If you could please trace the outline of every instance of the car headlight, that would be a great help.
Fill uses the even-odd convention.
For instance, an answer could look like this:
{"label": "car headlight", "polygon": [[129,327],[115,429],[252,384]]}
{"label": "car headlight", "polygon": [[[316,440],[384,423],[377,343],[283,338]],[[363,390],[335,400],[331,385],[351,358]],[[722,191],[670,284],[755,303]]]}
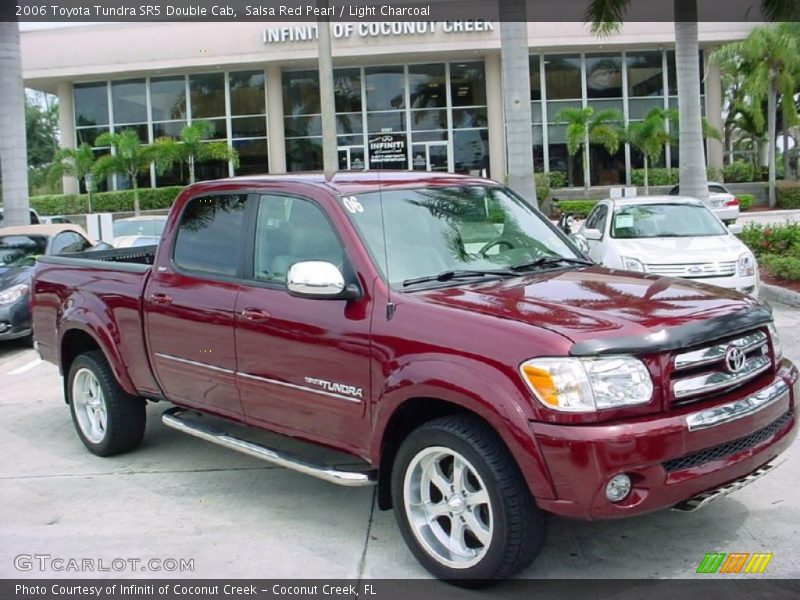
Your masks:
{"label": "car headlight", "polygon": [[645,272],[645,268],[643,263],[639,260],[635,258],[622,256],[621,258],[622,264],[623,269],[631,271],[641,272]]}
{"label": "car headlight", "polygon": [[29,287],[27,284],[17,284],[0,292],[0,305],[7,305],[15,302],[27,294]]}
{"label": "car headlight", "polygon": [[754,256],[749,252],[739,255],[738,262],[738,275],[743,277],[746,276],[752,276],[755,274],[756,262]]}
{"label": "car headlight", "polygon": [[627,356],[610,356],[598,358],[537,358],[526,361],[519,367],[523,379],[540,402],[549,409],[566,412],[593,412],[598,410],[623,407],[647,403],[652,398],[653,384],[648,370],[640,360]]}
{"label": "car headlight", "polygon": [[775,358],[775,362],[778,363],[781,359],[783,355],[783,351],[782,344],[775,325],[774,322],[768,325],[768,328],[772,343],[773,350]]}

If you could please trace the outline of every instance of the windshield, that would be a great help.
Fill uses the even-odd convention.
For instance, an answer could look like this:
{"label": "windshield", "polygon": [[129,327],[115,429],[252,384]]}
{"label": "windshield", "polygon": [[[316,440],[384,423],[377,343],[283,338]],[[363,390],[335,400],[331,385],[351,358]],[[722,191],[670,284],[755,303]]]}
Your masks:
{"label": "windshield", "polygon": [[[409,280],[430,277],[449,271],[493,271],[512,268],[550,257],[560,257],[579,260],[583,259],[556,229],[523,202],[502,188],[476,185],[469,186],[425,188],[382,192],[384,214],[382,223],[380,194],[376,192],[342,198],[347,213],[362,237],[377,266],[393,285],[409,284]],[[383,226],[386,230],[384,247]]]}
{"label": "windshield", "polygon": [[139,219],[135,220],[120,220],[113,223],[113,232],[115,237],[138,235],[146,235],[160,237],[166,223],[166,219]]}
{"label": "windshield", "polygon": [[47,247],[47,239],[45,236],[33,235],[8,235],[6,236],[0,236],[0,267],[18,267],[33,266],[37,256],[44,255]]}
{"label": "windshield", "polygon": [[612,238],[631,239],[669,237],[691,237],[727,235],[727,230],[706,207],[690,204],[648,204],[621,207],[616,209],[611,227]]}

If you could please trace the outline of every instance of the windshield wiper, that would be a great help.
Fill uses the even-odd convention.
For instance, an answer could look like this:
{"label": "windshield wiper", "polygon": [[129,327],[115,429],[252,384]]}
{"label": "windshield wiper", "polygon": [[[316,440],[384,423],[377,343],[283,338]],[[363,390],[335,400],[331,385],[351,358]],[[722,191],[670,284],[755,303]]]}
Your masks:
{"label": "windshield wiper", "polygon": [[428,282],[443,282],[460,279],[478,278],[489,276],[515,276],[517,273],[511,270],[447,270],[437,274],[407,279],[402,282],[403,287]]}
{"label": "windshield wiper", "polygon": [[519,272],[554,266],[561,264],[570,264],[588,266],[594,265],[593,262],[583,259],[575,259],[557,256],[547,256],[538,259],[532,262],[510,267],[510,271]]}

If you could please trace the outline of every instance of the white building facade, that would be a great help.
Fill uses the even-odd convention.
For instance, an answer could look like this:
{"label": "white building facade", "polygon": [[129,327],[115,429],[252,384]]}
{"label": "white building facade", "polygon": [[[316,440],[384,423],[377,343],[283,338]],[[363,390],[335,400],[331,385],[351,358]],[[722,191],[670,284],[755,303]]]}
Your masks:
{"label": "white building facade", "polygon": [[[22,34],[23,71],[27,86],[59,95],[61,144],[67,146],[90,143],[98,154],[109,151],[95,145],[102,132],[135,129],[143,143],[178,134],[182,126],[202,119],[211,125],[211,139],[227,141],[240,154],[240,164],[208,163],[198,166],[198,179],[208,179],[232,175],[317,170],[322,168],[320,113],[316,59],[316,25],[307,23],[193,23],[109,24],[27,31]],[[332,23],[339,158],[342,170],[393,168],[485,174],[501,181],[506,173],[499,23],[482,21]],[[566,145],[566,125],[556,119],[561,107],[616,108],[626,123],[640,119],[653,107],[677,107],[673,23],[627,23],[620,34],[598,41],[583,23],[528,23],[534,167],[537,171],[562,173],[566,185],[583,185],[582,155],[569,156]],[[631,170],[642,166],[642,157],[624,144],[614,156],[594,144],[590,148],[590,185],[629,184]],[[719,44],[745,37],[753,23],[700,23],[702,57]],[[711,124],[720,127],[722,102],[718,69],[706,61],[701,71],[705,113]],[[143,174],[140,185],[160,186],[186,183],[188,175],[177,167],[167,174]],[[722,167],[722,145],[708,140],[708,165]],[[677,166],[677,147],[666,147],[660,166]],[[129,183],[116,178],[105,183],[105,188],[125,188]],[[67,182],[67,191],[76,191],[77,182]]]}

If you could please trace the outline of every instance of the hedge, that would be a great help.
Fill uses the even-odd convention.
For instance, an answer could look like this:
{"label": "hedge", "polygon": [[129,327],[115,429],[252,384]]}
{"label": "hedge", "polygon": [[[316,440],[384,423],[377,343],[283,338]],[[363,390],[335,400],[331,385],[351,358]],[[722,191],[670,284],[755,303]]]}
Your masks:
{"label": "hedge", "polygon": [[[674,168],[652,168],[648,170],[648,181],[650,186],[659,186],[674,185],[678,183],[679,177],[679,170]],[[631,174],[631,183],[636,186],[644,186],[644,169],[632,169]]]}
{"label": "hedge", "polygon": [[580,219],[584,219],[588,216],[589,212],[593,209],[597,202],[592,200],[563,200],[557,202],[557,209],[562,213],[571,214]]}
{"label": "hedge", "polygon": [[548,173],[549,179],[550,188],[564,188],[567,184],[567,176],[565,172],[559,171],[551,171]]}
{"label": "hedge", "polygon": [[796,182],[778,182],[776,186],[777,206],[783,209],[796,209],[800,208],[800,183]]}
{"label": "hedge", "polygon": [[800,258],[793,256],[787,256],[765,255],[760,260],[762,266],[775,278],[790,281],[800,281]]}
{"label": "hedge", "polygon": [[740,194],[736,196],[739,201],[740,211],[745,211],[751,208],[755,201],[755,196],[748,194]]}
{"label": "hedge", "polygon": [[[89,212],[88,198],[87,194],[62,194],[30,197],[30,204],[40,215],[59,215],[82,214]],[[92,212],[129,212],[134,210],[134,195],[132,189],[123,191],[101,192],[92,195]],[[159,188],[143,188],[139,190],[139,197],[141,210],[169,209],[182,188],[181,186]]]}
{"label": "hedge", "polygon": [[544,173],[535,173],[534,177],[537,199],[540,202],[546,199],[550,193],[551,184],[548,175]]}
{"label": "hedge", "polygon": [[800,259],[800,223],[788,222],[784,224],[763,225],[756,223],[749,223],[738,236],[753,252],[758,257],[769,255],[794,257]]}

